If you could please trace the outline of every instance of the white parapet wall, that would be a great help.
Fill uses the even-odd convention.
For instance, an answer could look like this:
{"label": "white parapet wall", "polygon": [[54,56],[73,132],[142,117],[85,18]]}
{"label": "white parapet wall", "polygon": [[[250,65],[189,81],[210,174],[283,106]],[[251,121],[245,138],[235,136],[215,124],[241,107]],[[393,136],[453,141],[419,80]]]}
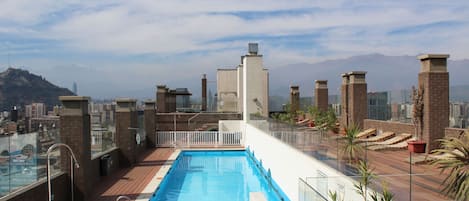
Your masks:
{"label": "white parapet wall", "polygon": [[219,131],[224,132],[236,132],[244,130],[244,129],[245,128],[240,126],[243,125],[243,121],[241,120],[220,120],[219,123]]}
{"label": "white parapet wall", "polygon": [[345,200],[362,200],[363,198],[355,192],[353,185],[355,181],[329,166],[315,159],[269,135],[263,131],[249,124],[243,124],[245,140],[245,146],[254,152],[256,158],[262,161],[264,167],[271,170],[272,177],[291,200],[295,201],[299,200],[299,177],[307,181],[307,178],[325,176],[326,178],[320,182],[325,182],[326,189],[321,194],[327,193],[329,191],[335,191],[345,197]]}

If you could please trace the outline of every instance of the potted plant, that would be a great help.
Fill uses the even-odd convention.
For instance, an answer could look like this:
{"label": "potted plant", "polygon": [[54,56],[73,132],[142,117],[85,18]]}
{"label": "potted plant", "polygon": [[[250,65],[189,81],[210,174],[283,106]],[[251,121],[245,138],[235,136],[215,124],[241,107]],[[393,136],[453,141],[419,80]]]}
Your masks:
{"label": "potted plant", "polygon": [[410,152],[419,153],[424,153],[425,151],[426,146],[426,142],[422,140],[423,136],[423,122],[424,108],[423,97],[424,91],[423,87],[419,87],[417,90],[415,87],[412,87],[412,99],[413,103],[412,120],[413,123],[415,128],[415,140],[409,141],[408,144],[408,148]]}

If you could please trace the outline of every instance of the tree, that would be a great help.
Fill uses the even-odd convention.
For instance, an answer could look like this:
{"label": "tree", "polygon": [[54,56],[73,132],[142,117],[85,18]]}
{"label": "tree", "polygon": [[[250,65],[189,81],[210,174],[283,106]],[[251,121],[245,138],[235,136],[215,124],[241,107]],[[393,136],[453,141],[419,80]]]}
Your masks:
{"label": "tree", "polygon": [[273,115],[272,117],[277,120],[280,121],[287,123],[294,126],[296,118],[298,114],[298,111],[295,112],[291,112],[290,107],[291,107],[290,104],[286,104],[284,110],[287,113],[278,113]]}
{"label": "tree", "polygon": [[307,111],[313,119],[316,126],[323,134],[323,131],[332,130],[336,128],[337,118],[334,111],[330,108],[329,110],[324,112],[319,110],[317,107],[309,106],[311,107],[308,107]]}
{"label": "tree", "polygon": [[441,190],[448,195],[455,198],[457,200],[469,200],[469,134],[467,130],[462,137],[462,140],[454,137],[438,140],[441,144],[441,148],[433,151],[432,153],[438,154],[442,154],[447,155],[447,157],[443,157],[433,161],[430,163],[436,166],[442,171],[449,170],[449,175],[445,179],[442,184],[445,187]]}

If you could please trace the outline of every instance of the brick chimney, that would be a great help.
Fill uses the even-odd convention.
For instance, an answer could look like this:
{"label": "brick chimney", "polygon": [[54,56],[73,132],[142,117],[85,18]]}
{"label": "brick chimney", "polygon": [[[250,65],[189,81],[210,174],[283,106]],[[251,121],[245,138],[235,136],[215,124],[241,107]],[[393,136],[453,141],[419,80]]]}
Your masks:
{"label": "brick chimney", "polygon": [[136,136],[137,130],[133,129],[138,127],[138,116],[136,108],[136,100],[128,98],[120,98],[116,100],[117,107],[116,110],[116,144],[120,151],[120,157],[119,163],[121,166],[128,167],[134,164],[137,160],[136,155]]}
{"label": "brick chimney", "polygon": [[364,119],[366,119],[368,115],[367,106],[368,108],[367,101],[367,84],[365,78],[366,72],[362,71],[354,71],[349,73],[348,72],[349,77],[348,94],[349,111],[348,111],[350,118],[348,123],[354,124],[362,128],[363,128]]}
{"label": "brick chimney", "polygon": [[328,93],[327,80],[316,80],[315,83],[315,105],[319,110],[324,112],[328,110]]}
{"label": "brick chimney", "polygon": [[202,81],[202,106],[201,111],[207,111],[207,83],[206,74],[203,74]]}
{"label": "brick chimney", "polygon": [[156,112],[155,101],[153,100],[147,100],[146,102],[145,100],[144,115],[144,124],[146,135],[148,140],[147,145],[150,148],[154,148],[156,144],[155,134],[156,130]]}
{"label": "brick chimney", "polygon": [[427,142],[427,153],[434,149],[439,147],[439,143],[435,141],[444,138],[445,134],[444,129],[449,126],[449,74],[447,71],[447,58],[449,58],[449,54],[426,54],[418,57],[421,62],[421,69],[418,76],[419,80],[419,87],[424,89],[423,98],[424,105],[423,128],[423,140]]}
{"label": "brick chimney", "polygon": [[295,85],[290,87],[290,112],[292,113],[296,113],[296,111],[300,110],[300,97],[299,86]]}
{"label": "brick chimney", "polygon": [[162,113],[163,113],[167,112],[166,103],[166,96],[168,92],[168,90],[166,87],[166,85],[158,85],[157,88],[156,96],[157,106],[157,112]]}
{"label": "brick chimney", "polygon": [[[80,168],[74,170],[76,190],[75,192],[75,200],[88,200],[92,191],[92,180],[90,179],[92,171],[91,164],[91,142],[90,117],[88,107],[90,98],[85,96],[60,96],[59,99],[63,105],[63,109],[60,116],[60,130],[61,142],[69,145],[74,153],[79,164]],[[61,166],[62,170],[70,175],[70,154],[63,148],[61,148]]]}

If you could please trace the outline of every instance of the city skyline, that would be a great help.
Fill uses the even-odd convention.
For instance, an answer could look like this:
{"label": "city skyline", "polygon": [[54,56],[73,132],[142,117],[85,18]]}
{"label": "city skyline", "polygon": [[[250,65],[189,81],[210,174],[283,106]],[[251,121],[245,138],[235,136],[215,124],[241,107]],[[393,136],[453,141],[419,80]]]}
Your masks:
{"label": "city skyline", "polygon": [[138,2],[116,2],[112,1],[60,3],[53,1],[40,2],[26,1],[5,1],[0,8],[0,37],[2,41],[0,48],[0,66],[3,70],[10,64],[15,67],[21,67],[42,75],[52,82],[64,87],[72,86],[72,77],[80,86],[80,93],[85,95],[109,97],[122,96],[127,91],[154,89],[156,85],[168,83],[171,87],[185,87],[172,85],[185,80],[199,80],[202,73],[212,73],[212,81],[217,68],[233,67],[239,63],[238,55],[242,55],[248,42],[258,42],[267,67],[273,70],[281,66],[298,63],[314,63],[330,59],[338,59],[358,55],[377,53],[389,55],[415,55],[428,52],[447,53],[455,60],[468,59],[469,53],[463,51],[469,44],[468,12],[469,3],[462,1],[443,2],[437,1],[416,2],[398,1],[377,2],[323,1],[258,1],[244,4],[236,1],[212,2],[179,1],[163,2],[142,1]]}

